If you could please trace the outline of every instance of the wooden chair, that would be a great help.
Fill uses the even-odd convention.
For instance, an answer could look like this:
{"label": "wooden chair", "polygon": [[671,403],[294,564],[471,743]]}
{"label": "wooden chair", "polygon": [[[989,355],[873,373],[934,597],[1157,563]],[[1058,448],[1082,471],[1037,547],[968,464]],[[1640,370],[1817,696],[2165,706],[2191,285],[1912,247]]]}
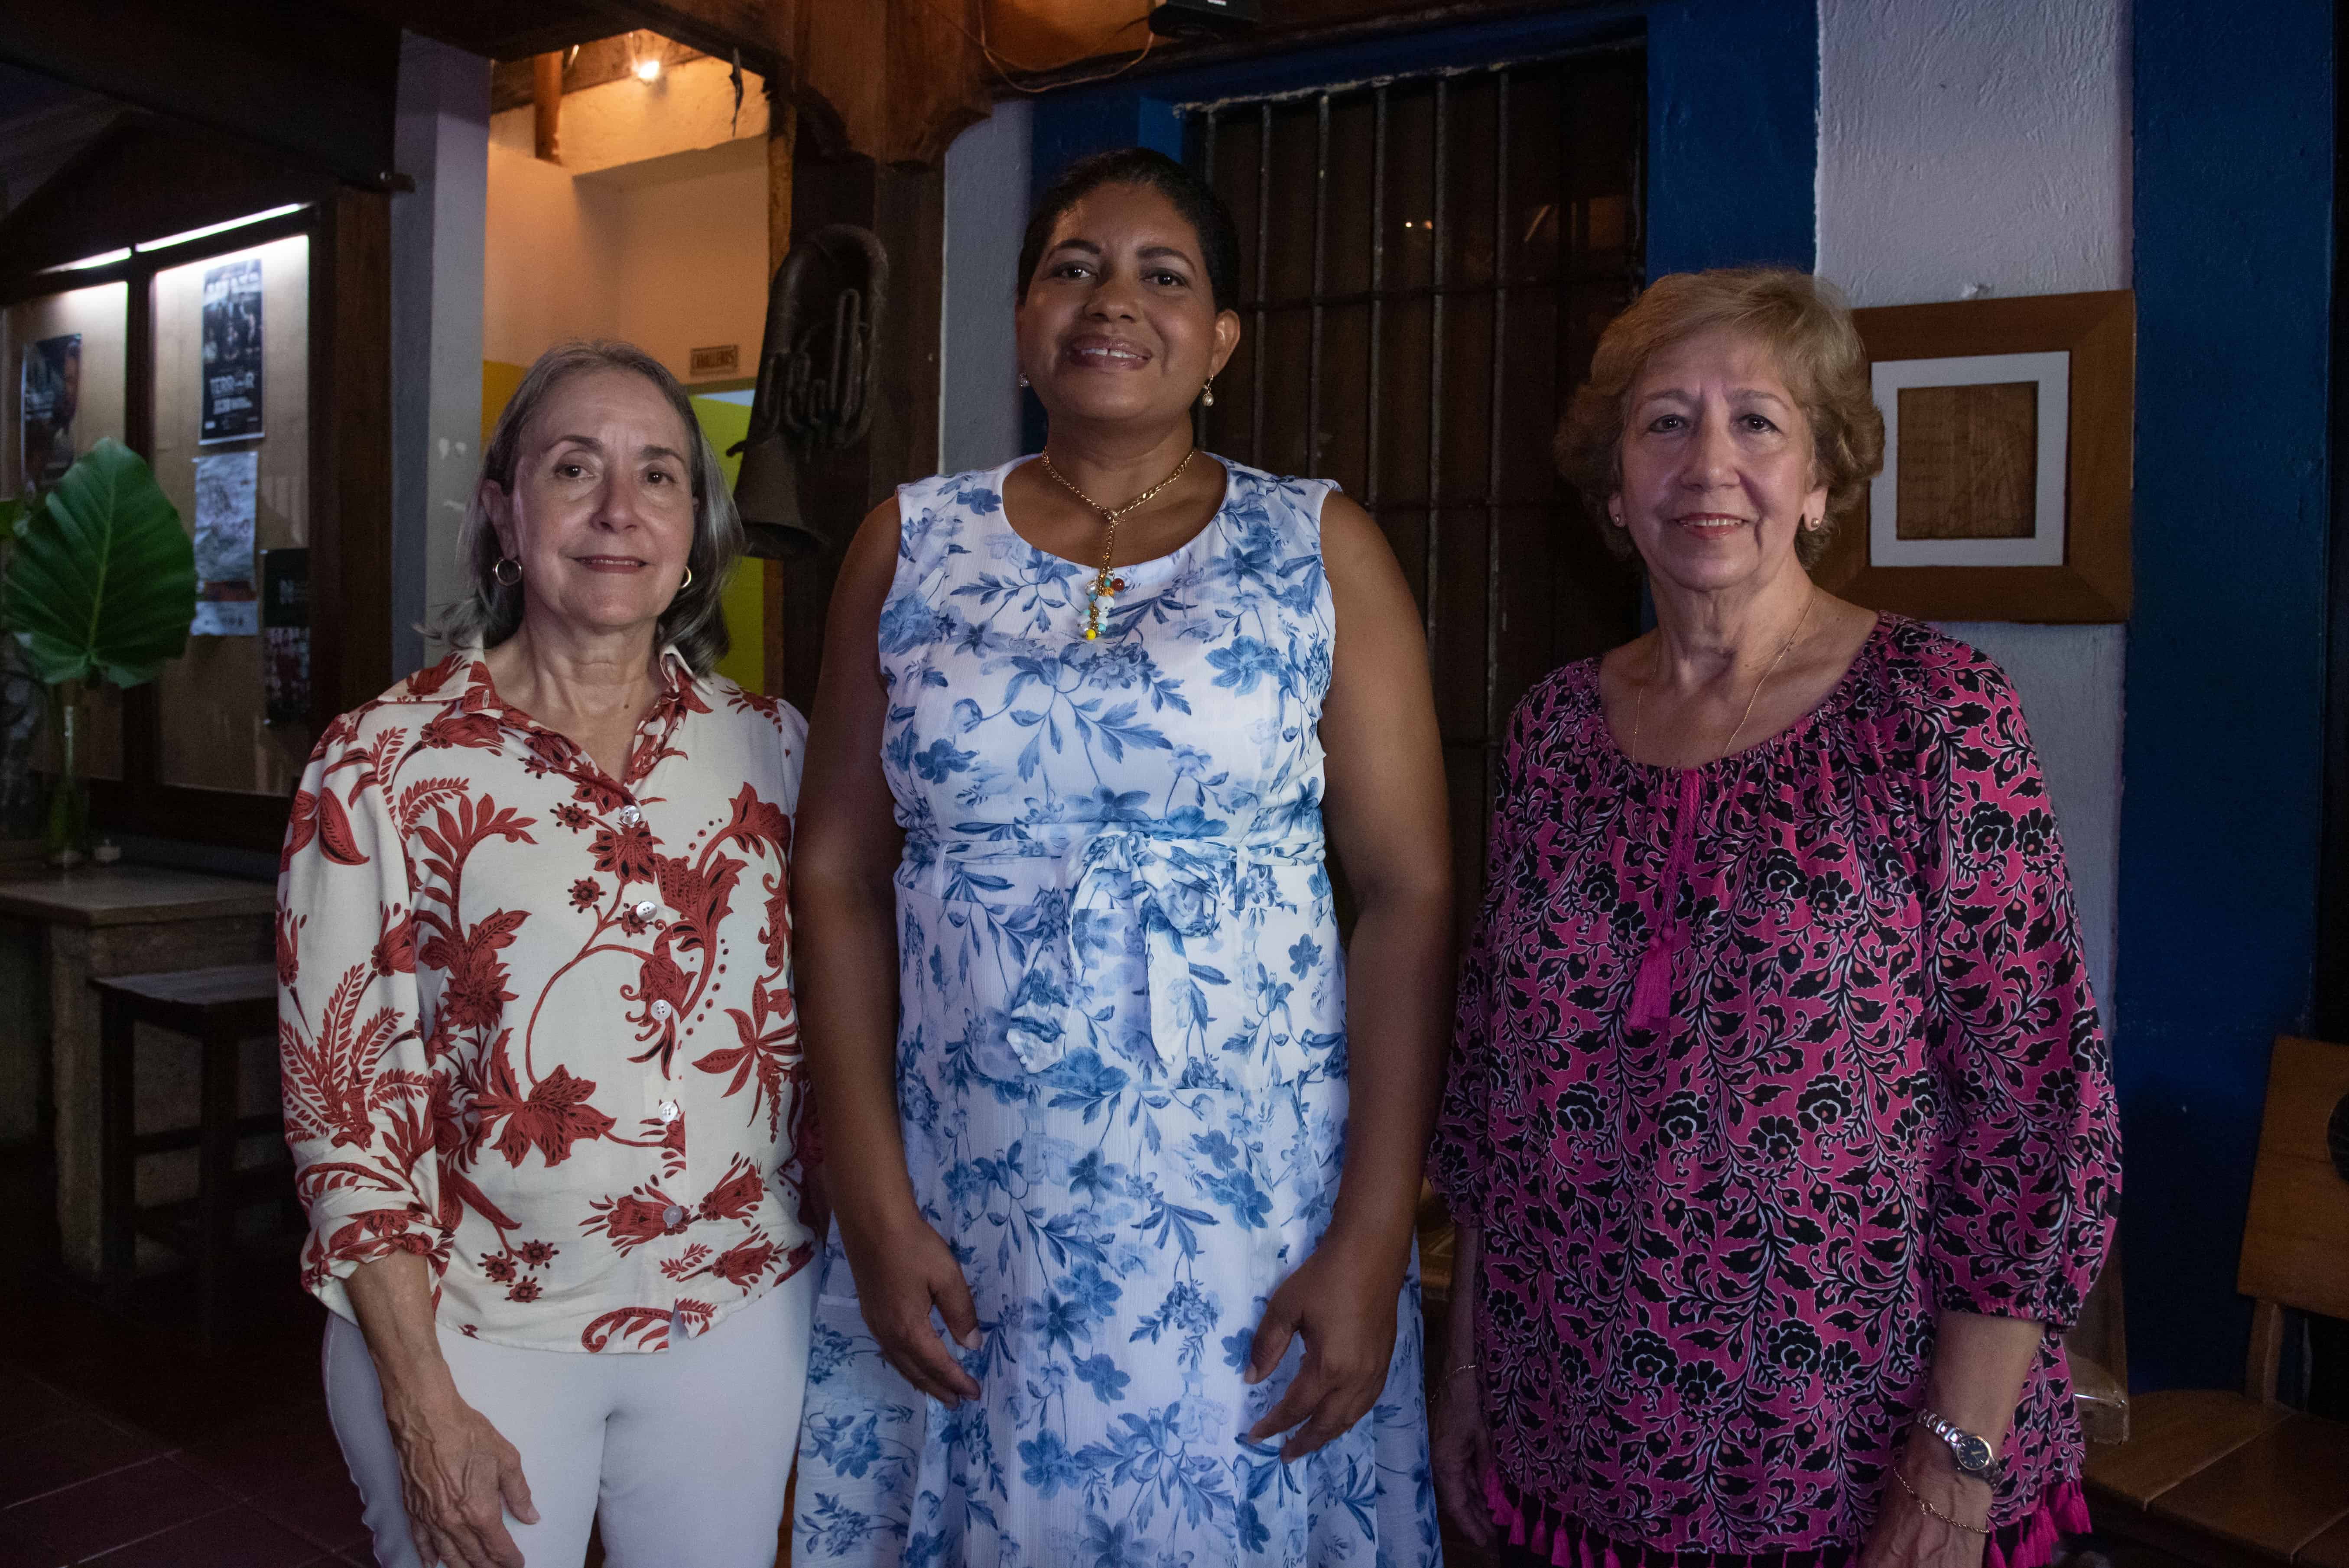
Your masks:
{"label": "wooden chair", "polygon": [[2130,1435],[2130,1401],[2127,1387],[2127,1358],[2123,1308],[2124,1263],[2119,1237],[2116,1234],[2099,1274],[2072,1329],[2064,1336],[2064,1346],[2070,1372],[2075,1410],[2087,1441],[2092,1445],[2126,1443]]}
{"label": "wooden chair", "polygon": [[[278,1114],[236,1115],[238,1047],[243,1040],[276,1030],[274,965],[261,964],[91,979],[100,998],[101,1228],[104,1280],[112,1290],[125,1290],[134,1275],[136,1237],[143,1232],[195,1261],[199,1276],[198,1330],[207,1344],[217,1336],[233,1238],[235,1212],[247,1203],[289,1198],[292,1188],[283,1163],[238,1173],[233,1158],[239,1138],[282,1130]],[[141,1134],[135,1132],[135,1025],[142,1023],[193,1037],[201,1051],[198,1120],[193,1126]],[[198,1191],[194,1202],[139,1207],[135,1191],[137,1160],[142,1155],[191,1147],[198,1149]]]}
{"label": "wooden chair", "polygon": [[2085,1482],[2100,1531],[2220,1568],[2287,1563],[2312,1568],[2349,1568],[2349,1425],[2313,1417],[2275,1402],[2284,1307],[2349,1317],[2349,1181],[2333,1165],[2325,1142],[2327,1121],[2349,1091],[2349,1047],[2284,1037],[2274,1047],[2248,1222],[2240,1261],[2239,1289],[2257,1302],[2243,1391],[2174,1390],[2140,1395],[2132,1401],[2129,1441],[2089,1450]]}

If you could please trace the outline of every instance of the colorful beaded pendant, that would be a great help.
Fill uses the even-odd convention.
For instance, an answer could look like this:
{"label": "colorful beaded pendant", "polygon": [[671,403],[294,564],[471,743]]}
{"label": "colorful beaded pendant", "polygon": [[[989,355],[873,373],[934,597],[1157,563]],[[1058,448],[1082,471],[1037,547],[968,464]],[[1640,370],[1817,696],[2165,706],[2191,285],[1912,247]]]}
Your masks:
{"label": "colorful beaded pendant", "polygon": [[1097,575],[1088,595],[1088,617],[1083,634],[1086,640],[1094,640],[1098,637],[1104,616],[1113,611],[1115,594],[1123,592],[1127,585],[1123,576],[1112,576],[1105,567]]}
{"label": "colorful beaded pendant", "polygon": [[1114,595],[1126,588],[1125,580],[1112,572],[1117,521],[1125,514],[1147,502],[1179,479],[1198,449],[1195,446],[1167,477],[1124,505],[1114,509],[1103,506],[1060,473],[1051,461],[1049,449],[1040,455],[1044,471],[1083,502],[1100,513],[1108,528],[1101,564],[1087,595],[1087,614],[1082,634],[1087,641],[1098,639],[1105,615],[1114,609]]}

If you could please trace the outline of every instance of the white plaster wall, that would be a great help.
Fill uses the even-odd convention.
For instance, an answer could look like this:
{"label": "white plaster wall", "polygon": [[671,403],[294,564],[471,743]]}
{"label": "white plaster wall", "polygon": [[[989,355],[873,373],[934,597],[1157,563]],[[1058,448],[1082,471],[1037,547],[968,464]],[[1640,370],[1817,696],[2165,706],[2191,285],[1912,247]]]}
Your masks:
{"label": "white plaster wall", "polygon": [[488,151],[490,197],[486,215],[487,265],[483,295],[483,358],[526,366],[549,346],[612,319],[618,307],[609,211],[584,200],[573,175],[492,136]]}
{"label": "white plaster wall", "polygon": [[[1817,183],[1817,272],[1845,286],[1857,307],[2129,287],[2130,100],[2127,0],[1819,0],[1821,110]],[[2125,627],[1961,624],[1943,628],[1990,655],[2006,669],[2023,698],[2070,860],[2092,977],[2108,1022],[2115,987]]]}
{"label": "white plaster wall", "polygon": [[395,130],[397,166],[415,181],[415,190],[394,197],[391,216],[393,662],[398,674],[423,664],[427,644],[419,628],[433,607],[457,598],[464,583],[457,555],[457,535],[478,474],[482,354],[481,299],[484,284],[490,62],[428,37],[403,36]]}
{"label": "white plaster wall", "polygon": [[769,255],[767,150],[763,136],[584,176],[578,182],[591,207],[604,205],[621,241],[618,261],[619,333],[661,359],[682,379],[689,379],[691,347],[737,345],[741,376],[754,371],[765,323]]}
{"label": "white plaster wall", "polygon": [[1821,90],[1817,268],[1868,306],[1951,300],[1982,292],[2031,294],[2127,287],[2130,278],[2128,14],[2127,0],[1819,0]]}
{"label": "white plaster wall", "polygon": [[615,337],[637,344],[686,379],[691,347],[737,344],[745,373],[756,361],[765,313],[768,180],[763,136],[576,175],[498,137],[489,146],[488,266],[482,296],[482,358],[526,366],[549,346],[577,337]]}
{"label": "white plaster wall", "polygon": [[1018,254],[1030,202],[1032,108],[1027,101],[998,103],[991,117],[964,131],[948,149],[945,175],[945,296],[941,327],[940,471],[953,473],[1005,462],[1019,451],[1020,420],[1013,320]]}

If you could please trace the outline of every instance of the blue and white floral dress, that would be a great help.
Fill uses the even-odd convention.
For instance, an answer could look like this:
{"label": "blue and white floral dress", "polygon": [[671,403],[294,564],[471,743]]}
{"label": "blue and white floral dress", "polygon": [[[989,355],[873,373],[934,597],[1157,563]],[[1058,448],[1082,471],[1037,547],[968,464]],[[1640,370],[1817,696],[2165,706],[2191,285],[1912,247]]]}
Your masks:
{"label": "blue and white floral dress", "polygon": [[898,567],[880,623],[881,664],[890,696],[883,761],[907,841],[895,880],[900,936],[899,1100],[912,1179],[925,1215],[951,1243],[977,1300],[984,1345],[961,1357],[985,1395],[952,1411],[910,1388],[866,1334],[836,1232],[824,1255],[798,1484],[794,1561],[991,1568],[1203,1568],[1340,1563],[1415,1568],[1441,1561],[1427,1448],[1416,1269],[1403,1285],[1390,1379],[1373,1415],[1295,1465],[1241,1438],[1296,1373],[1302,1346],[1253,1390],[1240,1377],[1265,1302],[1327,1228],[1339,1181],[1348,1102],[1341,957],[1323,851],[1319,717],[1330,675],[1335,615],[1320,558],[1319,507],[1329,487],[1227,464],[1227,495],[1206,530],[1173,554],[1129,567],[1098,642],[1081,637],[1091,571],[1032,548],[1006,523],[1000,469],[905,486]]}

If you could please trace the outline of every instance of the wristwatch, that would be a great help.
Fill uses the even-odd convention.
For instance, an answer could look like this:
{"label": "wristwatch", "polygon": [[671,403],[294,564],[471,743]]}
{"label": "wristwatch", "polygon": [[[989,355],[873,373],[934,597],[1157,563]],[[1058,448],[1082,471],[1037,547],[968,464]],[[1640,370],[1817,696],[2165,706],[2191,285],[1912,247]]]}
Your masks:
{"label": "wristwatch", "polygon": [[2005,1464],[1986,1439],[1962,1429],[1929,1408],[1920,1408],[1917,1424],[1948,1446],[1961,1472],[1997,1488],[2005,1479]]}

